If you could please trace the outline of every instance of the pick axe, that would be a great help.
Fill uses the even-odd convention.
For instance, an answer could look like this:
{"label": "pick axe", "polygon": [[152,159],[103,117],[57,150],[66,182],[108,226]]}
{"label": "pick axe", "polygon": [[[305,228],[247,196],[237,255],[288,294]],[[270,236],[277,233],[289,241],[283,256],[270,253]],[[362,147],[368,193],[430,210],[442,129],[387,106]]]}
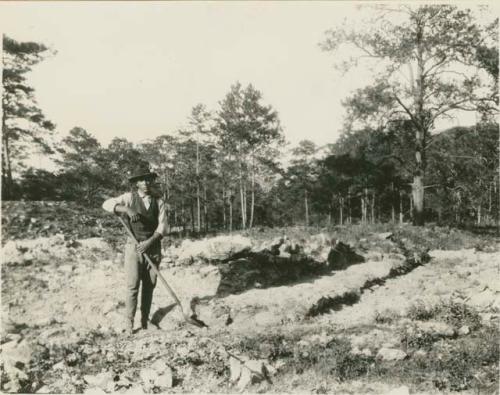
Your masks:
{"label": "pick axe", "polygon": [[[183,317],[186,322],[192,325],[199,327],[208,327],[205,323],[196,317],[196,313],[189,316],[186,314],[179,299],[174,291],[167,282],[156,266],[147,254],[148,253],[142,253],[142,254],[148,263],[148,267],[152,269],[161,281],[167,290],[170,295],[174,300],[176,305],[179,307]],[[122,217],[118,215],[118,217],[125,228],[128,234],[137,246],[138,241],[130,228]]]}

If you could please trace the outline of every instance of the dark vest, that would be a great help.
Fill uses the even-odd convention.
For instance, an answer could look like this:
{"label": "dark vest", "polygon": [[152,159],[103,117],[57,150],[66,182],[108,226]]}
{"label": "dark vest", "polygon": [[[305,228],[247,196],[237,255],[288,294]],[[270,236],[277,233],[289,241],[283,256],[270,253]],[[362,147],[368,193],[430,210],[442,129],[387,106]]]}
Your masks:
{"label": "dark vest", "polygon": [[159,224],[158,220],[159,210],[158,203],[155,197],[150,196],[151,202],[149,208],[146,209],[141,198],[137,192],[132,192],[132,200],[131,209],[140,214],[140,220],[136,222],[128,221],[131,229],[138,241],[142,241],[146,240],[153,235]]}

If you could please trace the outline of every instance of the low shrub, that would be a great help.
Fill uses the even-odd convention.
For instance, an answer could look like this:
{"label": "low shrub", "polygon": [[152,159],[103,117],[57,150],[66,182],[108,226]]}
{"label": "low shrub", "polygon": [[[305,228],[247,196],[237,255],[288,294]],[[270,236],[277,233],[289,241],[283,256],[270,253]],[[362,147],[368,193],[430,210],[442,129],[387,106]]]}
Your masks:
{"label": "low shrub", "polygon": [[451,325],[456,329],[466,325],[472,330],[475,330],[479,328],[481,324],[481,319],[479,313],[472,307],[464,303],[458,303],[454,301],[449,301],[439,305],[431,306],[427,306],[422,303],[418,303],[410,307],[407,314],[409,319],[421,321],[435,320],[445,322]]}
{"label": "low shrub", "polygon": [[296,373],[301,373],[308,369],[312,369],[324,376],[334,375],[340,381],[351,380],[367,374],[374,362],[374,357],[371,356],[352,354],[352,348],[350,343],[347,339],[339,338],[334,338],[325,345],[314,344],[306,348],[296,346],[294,350],[293,365]]}

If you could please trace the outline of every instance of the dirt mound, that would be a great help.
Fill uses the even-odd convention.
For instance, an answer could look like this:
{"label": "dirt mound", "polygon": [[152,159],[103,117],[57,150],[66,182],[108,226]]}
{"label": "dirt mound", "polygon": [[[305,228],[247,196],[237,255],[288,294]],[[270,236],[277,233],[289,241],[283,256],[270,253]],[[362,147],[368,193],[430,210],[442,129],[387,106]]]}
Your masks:
{"label": "dirt mound", "polygon": [[73,261],[77,258],[84,257],[88,258],[97,254],[103,257],[107,257],[113,255],[113,249],[106,241],[101,238],[92,238],[81,240],[69,240],[61,233],[51,237],[44,237],[35,239],[15,240],[11,240],[6,243],[1,250],[3,264],[8,265],[19,265],[24,266],[34,264],[45,264],[54,261]]}
{"label": "dirt mound", "polygon": [[82,239],[96,237],[104,237],[110,241],[114,240],[123,233],[119,222],[111,215],[107,214],[100,208],[91,208],[80,205],[75,202],[33,201],[2,201],[2,242],[4,243],[9,240],[26,239],[33,239],[43,237],[50,237],[57,234],[64,234],[67,239]]}

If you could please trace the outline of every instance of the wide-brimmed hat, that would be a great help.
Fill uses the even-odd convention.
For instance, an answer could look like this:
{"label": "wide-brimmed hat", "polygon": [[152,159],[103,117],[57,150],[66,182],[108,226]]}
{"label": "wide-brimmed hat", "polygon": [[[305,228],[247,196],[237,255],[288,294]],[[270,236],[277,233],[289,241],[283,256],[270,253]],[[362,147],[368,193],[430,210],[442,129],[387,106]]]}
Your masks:
{"label": "wide-brimmed hat", "polygon": [[139,163],[128,172],[128,178],[129,182],[133,182],[138,181],[142,179],[152,178],[156,178],[158,176],[156,172],[151,172],[150,168],[149,163],[145,161],[142,161]]}

